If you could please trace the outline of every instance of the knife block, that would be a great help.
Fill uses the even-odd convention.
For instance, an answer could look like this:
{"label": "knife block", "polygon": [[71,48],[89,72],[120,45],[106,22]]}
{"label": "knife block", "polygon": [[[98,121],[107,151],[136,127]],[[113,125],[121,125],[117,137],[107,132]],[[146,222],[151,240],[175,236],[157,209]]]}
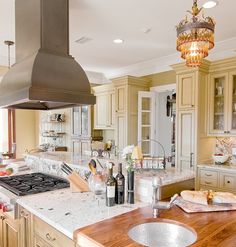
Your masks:
{"label": "knife block", "polygon": [[68,179],[70,183],[70,187],[72,192],[87,192],[91,191],[89,189],[88,183],[78,174],[79,173],[73,172],[68,176]]}

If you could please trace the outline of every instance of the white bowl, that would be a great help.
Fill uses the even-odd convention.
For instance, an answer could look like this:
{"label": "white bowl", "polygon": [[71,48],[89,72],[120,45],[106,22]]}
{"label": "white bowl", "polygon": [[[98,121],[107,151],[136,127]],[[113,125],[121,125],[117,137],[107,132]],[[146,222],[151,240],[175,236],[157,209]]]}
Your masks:
{"label": "white bowl", "polygon": [[224,163],[229,159],[229,155],[214,155],[212,156],[215,163],[219,163],[223,164]]}

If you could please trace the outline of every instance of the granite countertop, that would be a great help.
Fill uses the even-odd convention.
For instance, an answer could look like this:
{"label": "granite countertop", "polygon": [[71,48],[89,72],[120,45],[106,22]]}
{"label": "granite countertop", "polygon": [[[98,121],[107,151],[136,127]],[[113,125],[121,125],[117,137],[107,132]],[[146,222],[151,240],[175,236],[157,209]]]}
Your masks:
{"label": "granite countertop", "polygon": [[101,199],[97,195],[96,198],[92,192],[84,193],[73,193],[68,189],[59,190],[33,195],[21,197],[17,200],[17,203],[50,225],[70,238],[73,239],[73,235],[75,231],[83,227],[108,219],[121,214],[129,212],[140,207],[146,206],[146,203],[127,204],[121,205],[117,205],[113,207],[105,207],[105,198]]}
{"label": "granite countertop", "polygon": [[236,173],[236,165],[233,165],[229,163],[226,163],[221,165],[217,165],[213,163],[203,163],[205,164],[200,164],[196,167],[200,168],[204,168],[211,169],[215,170],[216,169],[218,170],[232,172],[232,171],[234,172],[235,171]]}

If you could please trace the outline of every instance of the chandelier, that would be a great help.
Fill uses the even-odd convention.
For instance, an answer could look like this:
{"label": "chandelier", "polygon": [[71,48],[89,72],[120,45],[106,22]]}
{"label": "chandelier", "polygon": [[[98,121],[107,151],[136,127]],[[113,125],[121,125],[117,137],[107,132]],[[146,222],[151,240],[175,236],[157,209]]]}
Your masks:
{"label": "chandelier", "polygon": [[209,50],[214,47],[214,35],[215,23],[212,17],[204,17],[203,13],[202,16],[199,15],[202,10],[202,8],[199,9],[197,5],[197,0],[193,1],[192,11],[187,11],[192,15],[190,19],[186,16],[186,18],[179,23],[177,27],[177,50],[181,52],[181,57],[186,60],[186,65],[190,67],[194,67],[199,66],[202,62],[203,58],[207,57]]}

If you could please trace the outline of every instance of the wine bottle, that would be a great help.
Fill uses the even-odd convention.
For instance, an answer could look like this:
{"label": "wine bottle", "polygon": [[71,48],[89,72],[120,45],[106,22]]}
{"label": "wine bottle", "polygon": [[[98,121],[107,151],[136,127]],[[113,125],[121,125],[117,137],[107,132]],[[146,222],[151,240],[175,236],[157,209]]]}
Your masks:
{"label": "wine bottle", "polygon": [[115,200],[116,204],[124,204],[125,190],[125,178],[123,174],[122,173],[122,163],[119,163],[118,166],[118,173],[116,177],[116,185],[117,183],[116,190],[116,195]]}
{"label": "wine bottle", "polygon": [[114,163],[110,162],[108,164],[108,178],[106,182],[106,206],[110,207],[115,205],[115,192],[116,184],[116,180],[113,175],[113,164]]}

